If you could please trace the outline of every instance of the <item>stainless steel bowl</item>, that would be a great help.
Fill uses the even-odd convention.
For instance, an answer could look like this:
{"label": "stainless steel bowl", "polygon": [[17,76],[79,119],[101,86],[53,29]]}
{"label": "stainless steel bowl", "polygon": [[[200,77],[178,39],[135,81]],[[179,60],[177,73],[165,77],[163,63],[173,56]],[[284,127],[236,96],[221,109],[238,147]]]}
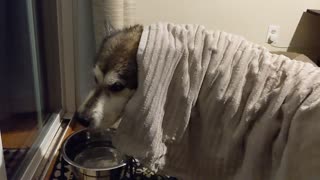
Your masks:
{"label": "stainless steel bowl", "polygon": [[86,129],[75,133],[69,136],[65,141],[62,148],[62,153],[64,160],[68,162],[71,166],[73,172],[77,179],[90,180],[105,179],[113,179],[111,171],[114,172],[118,170],[120,171],[122,167],[126,165],[126,157],[118,152],[112,145],[112,137],[116,131],[110,129],[104,130],[90,130]]}

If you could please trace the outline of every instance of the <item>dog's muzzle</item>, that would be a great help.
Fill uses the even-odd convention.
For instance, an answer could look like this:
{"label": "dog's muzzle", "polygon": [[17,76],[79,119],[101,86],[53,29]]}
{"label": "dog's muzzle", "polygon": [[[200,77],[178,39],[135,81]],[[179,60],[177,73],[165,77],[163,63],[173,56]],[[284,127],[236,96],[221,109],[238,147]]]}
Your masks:
{"label": "dog's muzzle", "polygon": [[92,119],[89,118],[85,116],[78,112],[76,112],[74,118],[74,119],[80,123],[82,125],[86,127],[89,127],[92,120]]}

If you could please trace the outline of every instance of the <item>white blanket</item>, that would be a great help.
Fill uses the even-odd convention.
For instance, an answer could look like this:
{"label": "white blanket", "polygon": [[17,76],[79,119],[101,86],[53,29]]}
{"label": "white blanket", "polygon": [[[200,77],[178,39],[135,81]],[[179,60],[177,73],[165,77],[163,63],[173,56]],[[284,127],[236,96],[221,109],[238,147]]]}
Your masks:
{"label": "white blanket", "polygon": [[241,37],[223,32],[206,30],[203,26],[193,25],[179,25],[160,23],[145,27],[141,38],[137,56],[138,70],[138,89],[127,106],[114,143],[119,150],[138,159],[151,169],[184,179],[215,179],[219,180],[234,179],[247,180],[274,179],[283,180],[320,179],[320,72],[319,68],[307,63],[291,60],[286,57],[269,53],[267,49],[248,41]]}

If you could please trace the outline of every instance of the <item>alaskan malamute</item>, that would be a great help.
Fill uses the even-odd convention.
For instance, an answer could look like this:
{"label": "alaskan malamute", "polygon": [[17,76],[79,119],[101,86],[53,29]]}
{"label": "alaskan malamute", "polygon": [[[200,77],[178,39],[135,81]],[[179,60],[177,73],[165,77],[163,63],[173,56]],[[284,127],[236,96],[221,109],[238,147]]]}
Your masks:
{"label": "alaskan malamute", "polygon": [[96,83],[95,88],[91,91],[86,99],[79,108],[75,116],[75,118],[82,124],[94,128],[108,128],[115,124],[119,119],[124,108],[129,99],[131,98],[136,89],[138,84],[137,79],[137,68],[136,55],[141,35],[144,27],[140,25],[136,25],[119,31],[113,32],[107,37],[103,41],[96,57],[96,63],[94,69],[94,78]]}

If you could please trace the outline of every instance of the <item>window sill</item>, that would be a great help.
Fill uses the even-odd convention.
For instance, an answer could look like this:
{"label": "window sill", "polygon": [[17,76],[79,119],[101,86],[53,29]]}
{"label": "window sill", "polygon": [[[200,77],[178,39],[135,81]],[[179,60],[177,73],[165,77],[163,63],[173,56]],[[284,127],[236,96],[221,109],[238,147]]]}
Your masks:
{"label": "window sill", "polygon": [[83,127],[77,123],[73,121],[70,121],[67,125],[62,136],[60,136],[59,141],[59,143],[55,144],[55,149],[51,154],[52,159],[47,166],[47,168],[40,174],[44,174],[41,176],[37,176],[41,178],[39,179],[44,179],[49,180],[54,168],[55,162],[56,162],[58,157],[59,157],[59,152],[63,143],[65,139],[71,135],[71,134],[80,130],[84,128]]}

